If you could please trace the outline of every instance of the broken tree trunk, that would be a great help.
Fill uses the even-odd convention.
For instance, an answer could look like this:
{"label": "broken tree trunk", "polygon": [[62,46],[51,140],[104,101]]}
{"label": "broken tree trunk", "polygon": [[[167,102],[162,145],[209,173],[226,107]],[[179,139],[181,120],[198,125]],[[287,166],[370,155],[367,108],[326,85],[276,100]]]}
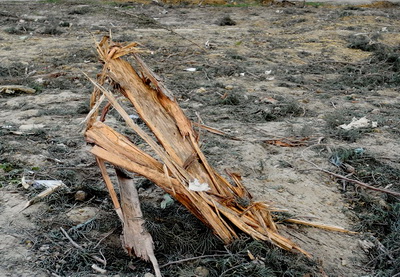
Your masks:
{"label": "broken tree trunk", "polygon": [[[238,229],[258,240],[269,241],[285,250],[298,251],[310,257],[307,252],[288,239],[279,234],[271,214],[273,209],[265,203],[253,201],[251,195],[242,184],[240,176],[230,173],[233,183],[229,182],[215,171],[208,163],[198,144],[198,135],[170,92],[153,72],[146,66],[137,53],[139,51],[134,43],[124,46],[112,43],[106,36],[96,47],[104,66],[103,70],[96,81],[91,80],[95,86],[91,101],[92,110],[89,115],[85,136],[87,141],[94,144],[91,152],[101,161],[103,160],[134,173],[144,176],[155,183],[182,204],[226,243],[230,242],[238,237]],[[125,119],[126,125],[139,135],[152,149],[152,154],[146,153],[127,138],[102,122],[105,118],[110,105]],[[130,118],[118,99],[122,95],[134,109],[150,130],[152,135],[145,131]],[[120,57],[131,53],[139,70],[135,70],[129,63]],[[122,208],[124,225],[127,211]],[[124,193],[121,189],[121,198],[124,199]],[[114,203],[119,212],[119,204]],[[110,92],[105,86],[113,88]],[[99,116],[101,106],[103,110]]]}

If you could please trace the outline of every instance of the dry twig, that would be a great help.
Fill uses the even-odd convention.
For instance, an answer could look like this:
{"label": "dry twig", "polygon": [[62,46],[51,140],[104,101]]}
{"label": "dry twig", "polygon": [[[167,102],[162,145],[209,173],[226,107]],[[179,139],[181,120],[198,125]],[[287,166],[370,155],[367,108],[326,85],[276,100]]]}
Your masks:
{"label": "dry twig", "polygon": [[[83,252],[85,252],[85,249],[73,240],[64,229],[63,227],[60,227],[60,229],[64,235],[70,242],[72,245]],[[90,255],[90,257],[106,266],[107,263],[106,260],[103,259],[95,255]]]}
{"label": "dry twig", "polygon": [[353,179],[347,177],[324,169],[320,167],[316,164],[312,162],[305,158],[304,153],[305,150],[313,147],[320,146],[326,146],[328,150],[331,154],[332,150],[329,148],[330,144],[316,144],[310,146],[302,151],[302,160],[314,166],[314,168],[301,170],[303,171],[314,170],[315,170],[323,172],[327,174],[345,181],[347,181],[365,188],[368,189],[385,193],[400,197],[400,193],[383,188],[378,188],[363,182]]}
{"label": "dry twig", "polygon": [[194,257],[169,262],[159,267],[162,268],[172,265],[187,262],[200,259],[207,258],[211,258],[222,257],[229,256],[232,254],[216,254],[212,255],[205,255]]}
{"label": "dry twig", "polygon": [[306,169],[302,171],[311,170],[315,170],[323,172],[337,178],[356,184],[365,188],[368,189],[385,193],[395,196],[400,197],[400,193],[390,190],[382,188],[378,188],[363,182],[353,179],[347,177],[339,174],[328,171],[319,167],[314,163],[310,161],[306,160],[305,161],[315,166],[315,168],[307,169]]}

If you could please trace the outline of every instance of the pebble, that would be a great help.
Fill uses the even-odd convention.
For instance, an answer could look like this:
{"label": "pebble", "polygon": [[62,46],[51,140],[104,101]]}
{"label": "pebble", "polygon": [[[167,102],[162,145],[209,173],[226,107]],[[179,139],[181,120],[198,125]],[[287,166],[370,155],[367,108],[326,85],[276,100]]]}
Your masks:
{"label": "pebble", "polygon": [[86,199],[87,195],[88,194],[84,191],[80,190],[76,192],[75,195],[75,200],[78,201],[84,201]]}
{"label": "pebble", "polygon": [[197,267],[194,271],[195,275],[199,277],[205,277],[209,276],[209,271],[206,267],[201,266]]}
{"label": "pebble", "polygon": [[78,208],[74,209],[67,213],[67,216],[69,220],[77,224],[81,224],[94,217],[99,213],[99,209],[92,207],[85,207],[81,208]]}
{"label": "pebble", "polygon": [[48,250],[49,248],[50,250],[50,246],[48,245],[43,245],[39,248],[40,249],[38,250],[43,252]]}
{"label": "pebble", "polygon": [[379,114],[380,113],[380,109],[373,109],[371,112],[371,114]]}
{"label": "pebble", "polygon": [[366,252],[370,251],[370,249],[372,249],[375,245],[374,243],[368,240],[359,240],[358,243],[361,248]]}
{"label": "pebble", "polygon": [[344,168],[346,172],[351,173],[355,173],[355,168],[352,166],[346,163],[343,163]]}
{"label": "pebble", "polygon": [[204,87],[200,87],[199,90],[198,88],[196,92],[198,93],[202,93],[206,92],[206,89]]}

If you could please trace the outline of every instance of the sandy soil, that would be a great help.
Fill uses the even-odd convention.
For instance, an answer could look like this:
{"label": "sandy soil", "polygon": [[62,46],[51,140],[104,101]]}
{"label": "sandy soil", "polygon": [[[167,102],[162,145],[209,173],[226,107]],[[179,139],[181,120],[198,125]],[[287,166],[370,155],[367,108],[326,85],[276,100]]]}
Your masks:
{"label": "sandy soil", "polygon": [[[367,36],[371,41],[394,47],[400,43],[400,13],[398,8],[355,8],[328,6],[243,6],[239,7],[211,6],[198,7],[155,5],[71,2],[66,3],[4,2],[0,4],[0,85],[24,85],[38,90],[35,94],[1,92],[0,97],[0,163],[1,167],[0,234],[1,276],[49,276],[57,270],[39,269],[41,256],[55,255],[52,248],[35,240],[41,227],[45,205],[35,205],[23,212],[19,212],[31,194],[23,190],[19,181],[22,176],[39,179],[62,179],[74,191],[83,186],[102,186],[98,171],[82,137],[82,121],[87,113],[91,87],[82,72],[94,77],[100,68],[94,52],[94,41],[111,31],[115,41],[136,41],[152,52],[143,55],[144,60],[163,78],[191,119],[197,120],[197,113],[206,124],[247,141],[238,141],[203,133],[203,149],[213,165],[221,172],[227,169],[238,171],[256,199],[271,202],[297,216],[354,230],[354,215],[342,197],[341,186],[322,173],[304,170],[313,167],[308,161],[334,171],[334,167],[329,161],[329,152],[341,147],[360,148],[399,167],[399,123],[397,106],[400,100],[398,86],[387,81],[370,84],[350,83],[349,78],[357,82],[360,75],[342,68],[358,67],[362,71],[373,52],[349,47],[356,36]],[[349,235],[308,228],[281,225],[281,230],[318,259],[328,276],[367,276],[370,270],[364,266],[367,258],[360,244],[364,235]],[[345,123],[350,123],[353,115],[379,122],[376,127],[347,140],[337,134],[337,127],[328,129],[329,114],[346,114]],[[281,147],[266,143],[265,139],[280,139],[288,137],[308,138],[307,145],[298,147]],[[105,194],[101,201],[75,202],[61,217],[73,209],[90,206],[98,209],[107,198]],[[58,224],[56,213],[51,213],[52,226],[54,230],[66,224]],[[227,15],[236,25],[222,25]]]}

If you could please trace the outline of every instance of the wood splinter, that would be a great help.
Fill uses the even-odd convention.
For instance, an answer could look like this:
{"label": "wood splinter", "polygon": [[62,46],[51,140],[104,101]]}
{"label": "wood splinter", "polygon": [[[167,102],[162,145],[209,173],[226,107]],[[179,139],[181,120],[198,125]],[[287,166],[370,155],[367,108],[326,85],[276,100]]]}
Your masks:
{"label": "wood splinter", "polygon": [[121,198],[121,205],[123,217],[123,243],[125,248],[129,255],[135,254],[134,255],[146,261],[151,261],[157,277],[162,277],[161,272],[156,258],[154,252],[154,245],[152,237],[144,227],[143,224],[145,223],[141,209],[137,190],[133,180],[127,176],[120,170],[116,167],[116,171],[119,185]]}

